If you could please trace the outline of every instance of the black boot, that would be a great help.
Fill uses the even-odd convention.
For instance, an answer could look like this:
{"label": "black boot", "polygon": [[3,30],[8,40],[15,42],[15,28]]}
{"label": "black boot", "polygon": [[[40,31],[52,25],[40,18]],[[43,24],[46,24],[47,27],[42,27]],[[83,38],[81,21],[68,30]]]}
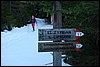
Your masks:
{"label": "black boot", "polygon": [[34,27],[33,26],[33,31],[35,31]]}

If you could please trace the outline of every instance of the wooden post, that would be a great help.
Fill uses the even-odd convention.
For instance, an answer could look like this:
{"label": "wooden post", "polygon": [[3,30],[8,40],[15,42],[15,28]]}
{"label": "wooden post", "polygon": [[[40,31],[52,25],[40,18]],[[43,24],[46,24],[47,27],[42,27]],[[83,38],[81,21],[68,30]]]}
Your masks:
{"label": "wooden post", "polygon": [[[53,27],[54,29],[58,28],[62,28],[62,15],[60,11],[61,9],[61,5],[59,1],[55,1],[54,4],[54,20]],[[62,62],[61,58],[62,52],[53,52],[53,66],[62,66]],[[56,42],[62,42],[60,41],[53,41]]]}

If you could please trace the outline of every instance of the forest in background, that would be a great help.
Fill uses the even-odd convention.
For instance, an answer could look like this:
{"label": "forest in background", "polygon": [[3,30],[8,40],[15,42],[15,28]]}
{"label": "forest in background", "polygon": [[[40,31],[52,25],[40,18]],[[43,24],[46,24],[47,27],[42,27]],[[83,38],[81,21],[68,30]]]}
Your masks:
{"label": "forest in background", "polygon": [[[99,1],[60,1],[61,5],[62,21],[63,22],[62,24],[63,28],[77,28],[85,34],[85,35],[78,40],[83,46],[80,51],[70,52],[72,51],[68,52],[62,53],[67,55],[66,56],[64,60],[65,63],[67,63],[71,64],[75,66],[98,66],[99,64],[99,32]],[[1,1],[1,31],[4,31],[5,29],[10,31],[11,29],[12,31],[13,27],[19,27],[19,28],[25,25],[27,25],[27,21],[31,18],[31,15],[33,15],[38,18],[44,18],[48,19],[47,22],[50,23],[50,19],[53,12],[53,5],[54,1]]]}

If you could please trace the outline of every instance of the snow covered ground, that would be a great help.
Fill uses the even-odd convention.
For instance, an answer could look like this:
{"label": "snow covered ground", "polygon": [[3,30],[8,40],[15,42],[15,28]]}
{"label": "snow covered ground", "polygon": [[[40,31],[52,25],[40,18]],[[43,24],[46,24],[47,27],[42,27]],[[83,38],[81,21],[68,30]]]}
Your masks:
{"label": "snow covered ground", "polygon": [[[38,52],[38,29],[42,29],[40,28],[45,29],[43,28],[48,29],[53,28],[53,26],[51,25],[47,25],[45,24],[43,19],[36,18],[37,22],[35,29],[35,30],[33,33],[31,25],[29,24],[26,26],[20,27],[22,28],[17,28],[17,27],[10,31],[1,32],[1,66],[53,66],[53,64],[45,65],[48,63],[49,63],[53,62],[53,58],[52,54],[49,54],[53,52]],[[63,62],[62,60],[62,66],[71,66],[68,64],[63,63]]]}

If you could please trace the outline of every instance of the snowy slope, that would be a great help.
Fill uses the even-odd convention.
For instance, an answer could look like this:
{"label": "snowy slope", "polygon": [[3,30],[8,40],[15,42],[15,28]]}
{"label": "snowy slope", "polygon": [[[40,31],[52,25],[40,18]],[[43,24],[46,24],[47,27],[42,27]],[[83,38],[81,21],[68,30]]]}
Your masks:
{"label": "snowy slope", "polygon": [[[15,28],[11,31],[1,32],[1,66],[51,66],[54,64],[45,65],[45,64],[53,62],[53,56],[49,53],[53,53],[51,52],[38,52],[38,29],[45,29],[43,28],[48,29],[53,28],[53,26],[51,25],[47,25],[45,24],[43,19],[36,18],[37,22],[35,29],[35,30],[33,33],[31,25],[29,24],[26,26],[20,27],[22,28],[17,28],[17,27]],[[62,63],[62,66],[70,66],[70,65]]]}

